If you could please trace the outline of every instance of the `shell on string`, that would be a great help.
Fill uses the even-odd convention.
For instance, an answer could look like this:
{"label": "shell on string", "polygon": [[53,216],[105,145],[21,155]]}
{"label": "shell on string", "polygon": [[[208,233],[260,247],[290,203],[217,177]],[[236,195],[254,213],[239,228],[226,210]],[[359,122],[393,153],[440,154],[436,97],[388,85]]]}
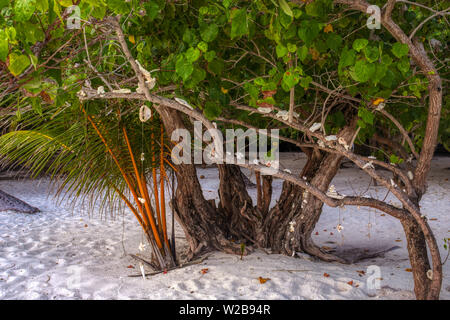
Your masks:
{"label": "shell on string", "polygon": [[311,132],[315,132],[316,131],[322,127],[322,124],[320,123],[314,123],[309,129]]}
{"label": "shell on string", "polygon": [[180,98],[176,97],[174,99],[180,104],[181,104],[190,109],[193,110],[193,107],[186,101]]}
{"label": "shell on string", "polygon": [[141,122],[145,122],[149,120],[151,118],[152,114],[151,110],[148,106],[144,105],[142,105],[139,111],[139,118]]}

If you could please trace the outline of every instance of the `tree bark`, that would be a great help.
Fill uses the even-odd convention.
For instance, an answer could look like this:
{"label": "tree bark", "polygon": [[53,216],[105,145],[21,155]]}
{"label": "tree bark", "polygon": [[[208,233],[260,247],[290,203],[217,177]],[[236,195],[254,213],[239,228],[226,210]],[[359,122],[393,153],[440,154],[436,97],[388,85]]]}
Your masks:
{"label": "tree bark", "polygon": [[[309,193],[304,189],[287,182],[283,184],[283,191],[277,204],[266,217],[265,226],[266,236],[266,245],[276,252],[281,252],[290,255],[297,251],[304,252],[321,259],[325,261],[334,261],[346,263],[345,260],[327,252],[315,245],[311,237],[313,230],[319,219],[323,206],[323,202]],[[308,156],[308,160],[301,173],[301,177],[312,185],[324,192],[328,190],[330,184],[339,169],[343,157],[338,154],[322,154],[319,150],[304,150]],[[341,130],[339,136],[346,141],[351,141],[355,128],[356,121],[352,120],[345,128]]]}
{"label": "tree bark", "polygon": [[23,201],[11,195],[0,190],[0,211],[3,211],[10,210],[22,213],[32,214],[36,213],[40,211],[38,208],[33,207],[29,205]]}
{"label": "tree bark", "polygon": [[[177,180],[175,196],[171,203],[172,209],[178,222],[182,227],[185,233],[190,248],[188,256],[191,259],[197,255],[210,250],[220,250],[228,253],[241,254],[241,249],[240,244],[232,241],[230,237],[230,231],[227,219],[226,212],[217,209],[214,200],[206,200],[203,195],[202,189],[197,176],[197,172],[194,164],[181,164],[176,166],[176,174]],[[160,106],[159,111],[169,138],[174,130],[186,128],[182,118],[178,111]],[[245,254],[249,249],[245,249]]]}
{"label": "tree bark", "polygon": [[401,221],[404,230],[406,235],[408,252],[413,272],[414,284],[414,290],[417,300],[423,300],[427,299],[427,294],[430,290],[431,282],[426,273],[431,269],[430,266],[428,257],[426,241],[423,233],[416,221],[411,219],[406,221]]}

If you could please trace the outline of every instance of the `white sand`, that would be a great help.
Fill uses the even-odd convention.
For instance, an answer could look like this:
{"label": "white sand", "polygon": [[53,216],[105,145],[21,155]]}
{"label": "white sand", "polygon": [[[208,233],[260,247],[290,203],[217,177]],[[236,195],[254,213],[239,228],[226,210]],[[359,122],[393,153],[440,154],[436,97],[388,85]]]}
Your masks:
{"label": "white sand", "polygon": [[[309,261],[308,255],[296,258],[279,255],[268,255],[260,250],[248,256],[241,261],[238,256],[216,253],[200,264],[149,277],[145,280],[127,276],[139,273],[139,264],[127,255],[139,253],[138,248],[142,235],[137,222],[129,211],[125,211],[125,216],[102,218],[98,213],[79,208],[73,211],[65,204],[57,205],[52,197],[47,197],[48,180],[37,181],[0,181],[1,189],[41,209],[40,213],[31,215],[8,212],[0,212],[0,299],[410,299],[414,298],[412,274],[404,270],[410,267],[402,228],[399,222],[393,218],[370,212],[371,231],[368,237],[369,211],[350,206],[340,212],[343,232],[339,233],[335,228],[339,221],[339,209],[325,207],[313,236],[316,243],[346,253],[350,252],[379,251],[398,246],[383,256],[349,265]],[[450,158],[436,158],[433,163],[428,192],[421,203],[423,212],[427,215],[442,250],[440,255],[445,259],[447,253],[443,248],[443,237],[450,238],[450,169]],[[342,169],[333,182],[339,192],[349,195],[366,189],[369,179],[357,169]],[[198,174],[206,177],[201,180],[206,198],[217,198],[217,173],[215,169],[201,169]],[[357,271],[366,271],[371,264],[380,267],[380,290],[369,290],[367,284],[370,274],[360,276]],[[444,276],[441,299],[450,299],[450,260],[444,266]],[[298,163],[294,168],[293,161],[303,156],[291,154],[283,162],[290,170],[299,171]],[[178,246],[182,249],[186,245],[181,229],[177,226]],[[385,197],[381,187],[370,187],[368,194]],[[274,192],[277,197],[281,190],[281,180],[274,180]],[[270,279],[262,285],[257,278],[261,276]],[[209,269],[205,275],[200,271],[205,268]],[[255,190],[251,190],[251,196],[255,196]]]}

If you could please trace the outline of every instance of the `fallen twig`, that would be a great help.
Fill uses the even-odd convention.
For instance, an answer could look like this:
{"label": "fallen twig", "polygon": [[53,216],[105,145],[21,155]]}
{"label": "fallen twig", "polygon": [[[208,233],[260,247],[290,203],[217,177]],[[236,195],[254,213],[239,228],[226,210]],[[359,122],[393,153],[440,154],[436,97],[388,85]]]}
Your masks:
{"label": "fallen twig", "polygon": [[[204,257],[195,261],[189,262],[184,264],[180,264],[180,265],[175,267],[169,268],[165,270],[156,271],[151,273],[146,273],[145,276],[151,276],[170,271],[177,269],[179,269],[193,265],[202,263],[204,261],[209,258],[210,255],[208,255]],[[151,266],[151,264],[147,261],[141,258],[134,255],[129,255],[136,259],[145,263],[146,264]],[[136,275],[130,275],[127,277],[142,277],[142,274],[138,274]],[[153,266],[151,267],[155,269]]]}

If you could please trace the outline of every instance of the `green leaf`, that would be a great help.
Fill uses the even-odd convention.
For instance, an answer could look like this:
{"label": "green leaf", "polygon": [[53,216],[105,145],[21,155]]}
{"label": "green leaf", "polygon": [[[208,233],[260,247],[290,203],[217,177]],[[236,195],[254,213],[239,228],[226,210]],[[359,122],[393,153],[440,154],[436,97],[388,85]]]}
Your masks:
{"label": "green leaf", "polygon": [[288,51],[291,53],[293,53],[297,51],[297,47],[296,45],[292,43],[288,43],[287,46]]}
{"label": "green leaf", "polygon": [[285,11],[281,11],[278,18],[279,21],[284,28],[287,29],[289,28],[293,21],[293,17],[288,15],[283,12]]}
{"label": "green leaf", "polygon": [[111,10],[116,14],[124,15],[130,12],[130,7],[129,7],[127,2],[122,0],[107,0],[107,4],[109,9]]}
{"label": "green leaf", "polygon": [[195,87],[198,83],[205,79],[206,75],[206,73],[204,69],[201,69],[196,67],[192,73],[192,74],[185,84],[187,88],[191,88]]}
{"label": "green leaf", "polygon": [[355,51],[359,52],[368,45],[368,40],[363,38],[361,39],[356,39],[353,43],[352,47]]}
{"label": "green leaf", "polygon": [[357,120],[357,122],[358,126],[362,128],[366,128],[366,124],[361,120]]}
{"label": "green leaf", "polygon": [[215,58],[216,54],[216,52],[214,51],[208,51],[210,52],[206,52],[204,55],[205,60],[209,62],[210,62]]}
{"label": "green leaf", "polygon": [[358,109],[358,115],[364,122],[364,123],[368,124],[373,125],[374,118],[374,114],[370,112],[370,111],[363,107]]}
{"label": "green leaf", "polygon": [[156,1],[149,1],[149,2],[144,4],[144,6],[148,15],[148,16],[152,22],[157,16],[158,16],[161,9]]}
{"label": "green leaf", "polygon": [[344,47],[344,48],[341,54],[338,67],[338,71],[339,75],[342,75],[343,68],[354,65],[356,58],[356,54],[355,50]]}
{"label": "green leaf", "polygon": [[387,72],[388,68],[388,66],[381,64],[377,64],[376,66],[376,70],[373,78],[371,79],[374,84],[376,84],[380,82],[385,76]]}
{"label": "green leaf", "polygon": [[298,53],[297,53],[301,61],[304,62],[306,59],[308,55],[309,51],[307,46],[305,45],[301,47],[298,51]]}
{"label": "green leaf", "polygon": [[355,65],[351,74],[352,78],[357,81],[362,83],[366,82],[372,77],[375,72],[376,66],[375,64],[370,64],[363,60],[360,60],[355,63]]}
{"label": "green leaf", "polygon": [[192,30],[188,29],[186,29],[183,35],[183,41],[187,43],[192,46],[194,45],[194,44],[197,40],[197,38],[195,34]]}
{"label": "green leaf", "polygon": [[25,83],[22,87],[29,92],[36,94],[42,91],[42,83],[40,78],[38,77],[37,77],[32,79],[29,82]]}
{"label": "green leaf", "polygon": [[8,40],[6,39],[0,39],[0,60],[4,62],[6,62],[6,59],[8,55],[9,51]]}
{"label": "green leaf", "polygon": [[364,53],[366,58],[369,62],[375,62],[379,57],[379,49],[376,47],[370,46],[366,46],[363,50]]}
{"label": "green leaf", "polygon": [[246,9],[236,9],[231,12],[231,35],[230,33],[231,39],[233,39],[248,34],[248,25]]}
{"label": "green leaf", "polygon": [[222,3],[225,8],[230,8],[228,7],[232,4],[233,0],[223,0],[223,1]]}
{"label": "green leaf", "polygon": [[222,73],[224,66],[222,60],[220,60],[216,58],[217,59],[214,59],[210,62],[208,64],[208,70],[214,74],[216,75],[220,75]]}
{"label": "green leaf", "polygon": [[276,47],[276,53],[278,58],[282,58],[283,57],[288,53],[288,49],[280,43]]}
{"label": "green leaf", "polygon": [[203,42],[201,42],[196,46],[203,52],[207,52],[208,48],[208,44],[207,43],[202,41]]}
{"label": "green leaf", "polygon": [[212,120],[221,115],[222,109],[219,103],[212,101],[208,100],[205,104],[204,109],[204,113],[207,118],[211,120]]}
{"label": "green leaf", "polygon": [[38,59],[34,54],[30,54],[29,56],[31,63],[33,66],[36,71]]}
{"label": "green leaf", "polygon": [[337,51],[341,45],[343,40],[341,36],[337,34],[333,33],[329,33],[327,37],[326,42],[327,47],[333,50]]}
{"label": "green leaf", "polygon": [[184,81],[186,81],[192,73],[194,69],[192,62],[188,61],[184,55],[180,55],[177,59],[175,69],[176,67],[176,73],[180,76],[181,76]]}
{"label": "green leaf", "polygon": [[314,20],[303,20],[300,25],[298,32],[298,36],[308,45],[315,39],[316,39],[319,34],[320,30],[320,28],[318,22]]}
{"label": "green leaf", "polygon": [[0,10],[7,6],[8,6],[8,5],[10,2],[10,0],[0,0]]}
{"label": "green leaf", "polygon": [[390,157],[390,163],[399,164],[403,162],[403,159],[399,158],[397,155],[393,154]]}
{"label": "green leaf", "polygon": [[9,64],[8,68],[13,75],[16,76],[20,75],[25,69],[27,69],[30,64],[30,62],[29,58],[25,55],[20,55],[13,53],[12,52],[9,56]]}
{"label": "green leaf", "polygon": [[291,69],[283,73],[282,86],[285,91],[288,91],[298,83],[300,79],[299,78],[299,74]]}
{"label": "green leaf", "polygon": [[294,16],[292,11],[288,4],[285,0],[278,0],[279,2],[279,4],[284,13],[289,16],[292,17]]}
{"label": "green leaf", "polygon": [[14,18],[15,20],[20,22],[29,20],[33,14],[36,8],[36,0],[15,0],[14,7]]}
{"label": "green leaf", "polygon": [[403,44],[398,42],[394,44],[392,48],[392,52],[397,58],[401,58],[409,53],[409,47],[405,44]]}
{"label": "green leaf", "polygon": [[303,77],[300,81],[300,85],[305,89],[307,89],[312,81],[312,78],[309,76],[305,77]]}
{"label": "green leaf", "polygon": [[10,42],[14,42],[16,39],[17,32],[15,28],[13,27],[7,27],[5,30],[5,31],[7,38]]}
{"label": "green leaf", "polygon": [[410,69],[410,63],[409,59],[405,58],[407,59],[403,59],[397,63],[397,68],[403,73],[405,73],[409,71]]}
{"label": "green leaf", "polygon": [[191,46],[186,52],[186,56],[187,60],[191,63],[195,62],[200,56],[200,50],[196,48],[192,48]]}
{"label": "green leaf", "polygon": [[253,99],[257,99],[259,95],[259,90],[257,86],[247,82],[247,83],[244,84],[244,89]]}
{"label": "green leaf", "polygon": [[42,13],[45,13],[49,8],[48,0],[37,0],[36,5],[36,9]]}
{"label": "green leaf", "polygon": [[210,42],[214,40],[217,37],[219,29],[217,25],[215,24],[202,24],[202,25],[200,28],[200,34],[202,39],[206,42]]}
{"label": "green leaf", "polygon": [[73,5],[73,1],[71,0],[57,0],[57,1],[61,6],[65,7],[69,7]]}
{"label": "green leaf", "polygon": [[[316,0],[307,4],[305,9],[307,14],[314,17],[322,17],[326,14],[327,10],[326,5],[327,0],[323,1],[324,0]],[[332,1],[328,1],[328,3],[330,2]]]}

